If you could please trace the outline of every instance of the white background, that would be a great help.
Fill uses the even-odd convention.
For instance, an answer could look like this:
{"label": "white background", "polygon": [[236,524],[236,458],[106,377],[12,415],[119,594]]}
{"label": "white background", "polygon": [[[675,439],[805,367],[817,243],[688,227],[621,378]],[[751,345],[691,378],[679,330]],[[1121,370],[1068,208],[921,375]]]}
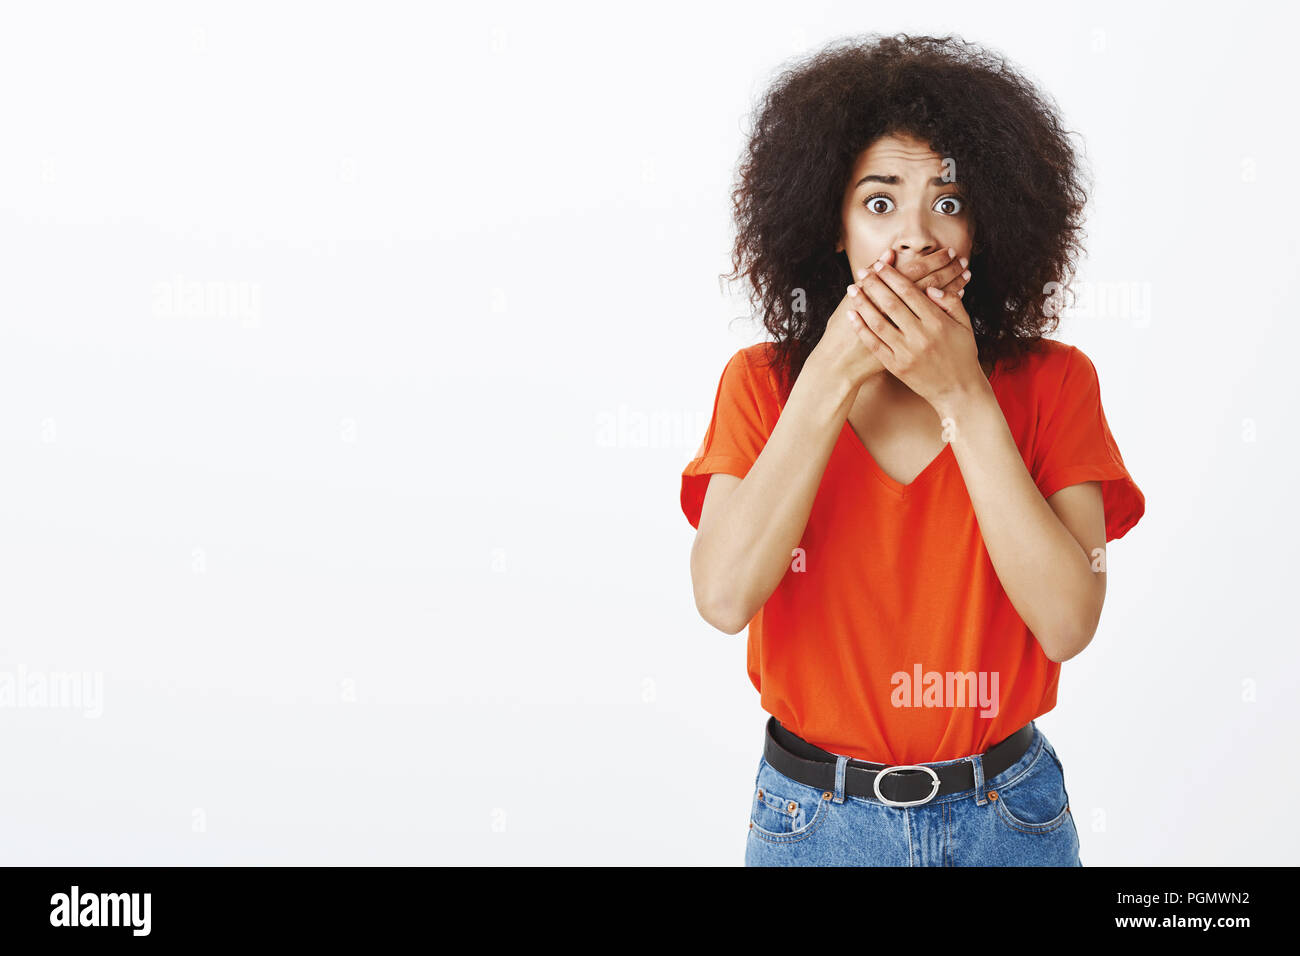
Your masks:
{"label": "white background", "polygon": [[751,106],[782,62],[848,33],[955,33],[1005,53],[1058,101],[1096,179],[1081,286],[1145,288],[1149,314],[1074,315],[1056,334],[1094,359],[1110,424],[1148,506],[1141,524],[1110,548],[1107,605],[1093,645],[1063,668],[1058,707],[1038,721],[1063,757],[1085,865],[1291,863],[1300,845],[1285,800],[1296,786],[1295,463],[1297,229],[1294,12],[1280,5],[1010,4],[928,3],[914,16],[857,3],[591,5],[228,3],[7,6],[0,22],[0,441],[0,669],[15,689],[72,672],[99,701],[52,707],[16,692],[0,710],[0,859],[17,864],[325,863],[740,864],[765,715],[745,672],[745,636],[718,633],[695,612],[687,563],[693,533],[678,505],[680,471],[698,448],[725,360],[762,336],[740,294],[717,279],[730,268],[730,189]]}

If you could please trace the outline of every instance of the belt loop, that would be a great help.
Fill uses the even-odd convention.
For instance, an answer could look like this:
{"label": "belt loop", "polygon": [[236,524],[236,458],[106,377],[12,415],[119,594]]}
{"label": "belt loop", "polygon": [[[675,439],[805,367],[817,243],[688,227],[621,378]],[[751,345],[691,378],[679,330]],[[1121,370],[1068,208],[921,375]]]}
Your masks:
{"label": "belt loop", "polygon": [[834,798],[834,803],[841,804],[845,802],[845,783],[847,762],[850,758],[844,755],[838,755],[836,762]]}
{"label": "belt loop", "polygon": [[982,761],[982,755],[978,753],[968,758],[972,764],[974,775],[975,798],[977,806],[983,806],[987,802],[984,790],[984,777]]}

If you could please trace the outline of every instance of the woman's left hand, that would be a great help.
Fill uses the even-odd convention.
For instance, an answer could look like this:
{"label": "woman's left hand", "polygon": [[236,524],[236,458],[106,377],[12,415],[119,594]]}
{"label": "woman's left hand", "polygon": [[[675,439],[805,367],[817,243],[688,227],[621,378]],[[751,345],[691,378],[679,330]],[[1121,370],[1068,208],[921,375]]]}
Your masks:
{"label": "woman's left hand", "polygon": [[875,341],[873,352],[884,367],[917,394],[924,398],[938,411],[955,395],[987,384],[987,379],[980,365],[974,333],[960,297],[933,287],[923,292],[892,265],[893,251],[889,250],[856,284],[868,300],[855,309]]}

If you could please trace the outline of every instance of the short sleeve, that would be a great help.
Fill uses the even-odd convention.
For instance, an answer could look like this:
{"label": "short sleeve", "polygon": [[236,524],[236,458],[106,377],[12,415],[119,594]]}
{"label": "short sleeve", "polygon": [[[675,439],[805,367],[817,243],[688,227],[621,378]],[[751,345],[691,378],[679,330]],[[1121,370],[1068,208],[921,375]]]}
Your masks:
{"label": "short sleeve", "polygon": [[1096,369],[1087,355],[1073,345],[1066,352],[1064,373],[1055,403],[1047,413],[1036,443],[1034,480],[1045,499],[1069,485],[1096,480],[1101,482],[1106,526],[1106,541],[1123,537],[1141,518],[1145,509],[1145,498],[1126,468],[1104,413]]}
{"label": "short sleeve", "polygon": [[724,368],[716,391],[712,417],[696,455],[682,471],[680,499],[683,511],[691,525],[697,529],[710,475],[719,472],[744,478],[765,445],[771,429],[763,417],[764,402],[746,350],[742,348],[734,354]]}

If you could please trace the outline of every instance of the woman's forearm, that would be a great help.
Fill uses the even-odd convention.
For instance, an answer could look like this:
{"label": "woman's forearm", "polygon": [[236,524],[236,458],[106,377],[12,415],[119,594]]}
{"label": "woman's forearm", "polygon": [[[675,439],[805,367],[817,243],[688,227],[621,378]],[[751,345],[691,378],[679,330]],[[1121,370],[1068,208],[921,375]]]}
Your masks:
{"label": "woman's forearm", "polygon": [[857,392],[848,380],[810,359],[799,376],[766,444],[740,484],[720,503],[718,513],[699,525],[691,556],[691,571],[699,604],[713,624],[731,634],[740,631],[759,610],[790,569],[792,555],[804,533],[820,481]]}
{"label": "woman's forearm", "polygon": [[964,479],[990,560],[1009,599],[1051,660],[1067,660],[1091,639],[1099,619],[1104,593],[1104,577],[1094,571],[1088,554],[1044,499],[1026,466],[988,381],[936,405]]}

